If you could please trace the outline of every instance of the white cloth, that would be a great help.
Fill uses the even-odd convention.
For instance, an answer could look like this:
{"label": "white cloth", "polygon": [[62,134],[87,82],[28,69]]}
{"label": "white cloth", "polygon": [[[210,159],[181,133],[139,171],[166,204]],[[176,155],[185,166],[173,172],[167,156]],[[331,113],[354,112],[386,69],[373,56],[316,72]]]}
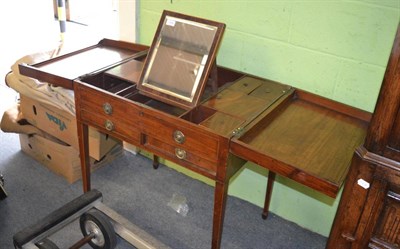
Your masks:
{"label": "white cloth", "polygon": [[42,82],[33,78],[25,76],[20,74],[18,64],[25,63],[30,65],[47,60],[54,57],[58,54],[59,50],[56,50],[28,55],[21,58],[14,63],[11,68],[11,72],[6,75],[6,82],[8,86],[12,88],[16,91],[23,95],[29,96],[31,98],[62,109],[74,115],[75,115],[75,111],[74,94],[73,90],[66,89],[61,87],[54,86],[48,83]]}

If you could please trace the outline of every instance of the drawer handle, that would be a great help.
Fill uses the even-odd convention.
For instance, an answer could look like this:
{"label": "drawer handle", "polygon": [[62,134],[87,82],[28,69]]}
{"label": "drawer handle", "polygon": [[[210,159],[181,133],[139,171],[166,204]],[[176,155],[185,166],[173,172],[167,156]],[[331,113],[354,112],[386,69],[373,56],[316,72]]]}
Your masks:
{"label": "drawer handle", "polygon": [[106,103],[103,104],[103,109],[106,114],[111,115],[113,111],[113,109],[111,105],[111,104],[106,102]]}
{"label": "drawer handle", "polygon": [[182,149],[178,148],[175,148],[175,154],[177,158],[182,159],[186,159],[186,151]]}
{"label": "drawer handle", "polygon": [[176,142],[180,144],[183,144],[185,141],[185,136],[181,131],[178,130],[174,131],[173,136],[173,137],[175,141]]}
{"label": "drawer handle", "polygon": [[106,120],[105,123],[105,129],[109,131],[113,131],[114,129],[114,125],[112,121],[108,120]]}

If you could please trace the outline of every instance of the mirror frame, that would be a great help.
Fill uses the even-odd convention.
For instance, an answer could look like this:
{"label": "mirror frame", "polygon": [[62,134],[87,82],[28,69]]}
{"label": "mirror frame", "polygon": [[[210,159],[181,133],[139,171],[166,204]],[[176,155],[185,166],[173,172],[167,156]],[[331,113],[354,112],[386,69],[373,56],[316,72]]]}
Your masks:
{"label": "mirror frame", "polygon": [[[197,105],[204,90],[213,66],[216,66],[215,59],[216,61],[216,53],[225,29],[225,24],[192,16],[186,15],[179,13],[164,10],[147,56],[141,73],[137,87],[142,94],[183,109],[191,109]],[[171,17],[176,20],[180,19],[184,22],[189,23],[199,24],[199,26],[212,26],[216,29],[214,37],[210,46],[209,52],[205,62],[203,70],[199,70],[200,77],[197,75],[192,92],[191,98],[180,96],[180,93],[173,92],[153,86],[146,82],[148,76],[152,68],[154,58],[157,56],[158,45],[160,42],[162,29],[166,21],[167,17]],[[179,74],[183,72],[175,72]]]}

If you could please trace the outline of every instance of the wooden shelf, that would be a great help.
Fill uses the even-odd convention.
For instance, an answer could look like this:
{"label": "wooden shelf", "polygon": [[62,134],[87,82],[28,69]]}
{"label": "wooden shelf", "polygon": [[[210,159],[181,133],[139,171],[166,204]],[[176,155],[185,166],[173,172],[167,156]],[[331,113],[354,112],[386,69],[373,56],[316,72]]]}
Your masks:
{"label": "wooden shelf", "polygon": [[[363,142],[368,122],[359,118],[350,116],[320,105],[319,97],[315,96],[313,102],[309,99],[302,99],[296,95],[281,104],[275,112],[270,115],[266,115],[261,119],[254,123],[238,138],[234,138],[231,144],[231,151],[238,156],[258,164],[281,175],[285,176],[330,196],[335,197],[346,176],[354,150]],[[332,102],[335,106],[341,104]]]}
{"label": "wooden shelf", "polygon": [[134,56],[137,56],[138,52],[147,50],[146,46],[139,45],[122,42],[117,42],[112,40],[102,39],[98,44],[67,54],[50,59],[43,62],[32,65],[24,64],[19,65],[20,74],[45,82],[69,89],[73,89],[73,81],[81,76],[101,70],[119,63]]}

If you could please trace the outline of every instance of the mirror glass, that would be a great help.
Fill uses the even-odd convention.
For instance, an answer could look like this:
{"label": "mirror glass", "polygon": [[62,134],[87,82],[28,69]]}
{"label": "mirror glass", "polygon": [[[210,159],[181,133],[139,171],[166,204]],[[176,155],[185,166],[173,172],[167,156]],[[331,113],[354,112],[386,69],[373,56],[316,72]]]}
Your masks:
{"label": "mirror glass", "polygon": [[218,27],[172,16],[166,15],[153,48],[153,53],[149,55],[149,63],[147,69],[144,73],[143,81],[141,83],[143,87],[149,88],[188,102],[192,102],[199,84],[209,56],[211,48],[217,32]]}

